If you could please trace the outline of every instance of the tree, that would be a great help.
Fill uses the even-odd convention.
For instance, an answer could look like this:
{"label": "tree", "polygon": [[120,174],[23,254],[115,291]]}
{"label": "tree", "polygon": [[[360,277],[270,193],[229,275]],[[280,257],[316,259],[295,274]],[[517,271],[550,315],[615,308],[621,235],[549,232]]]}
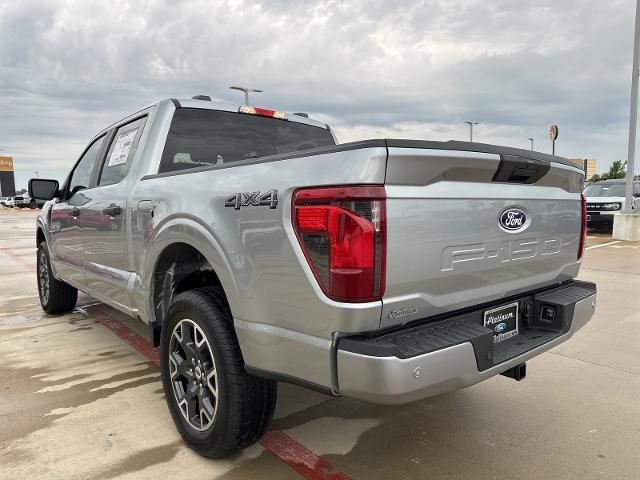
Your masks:
{"label": "tree", "polygon": [[589,180],[591,182],[596,182],[601,180],[604,178],[599,174],[595,173]]}
{"label": "tree", "polygon": [[623,163],[622,160],[616,160],[612,162],[609,171],[605,175],[607,179],[618,179],[626,177],[626,162]]}
{"label": "tree", "polygon": [[27,189],[23,189],[25,188],[21,189],[16,191],[16,195],[23,195],[21,194],[27,193]]}

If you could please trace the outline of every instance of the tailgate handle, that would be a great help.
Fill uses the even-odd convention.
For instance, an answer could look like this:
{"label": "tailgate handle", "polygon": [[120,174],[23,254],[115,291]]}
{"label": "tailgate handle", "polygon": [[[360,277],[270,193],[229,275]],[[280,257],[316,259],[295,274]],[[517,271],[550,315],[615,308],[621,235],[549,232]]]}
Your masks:
{"label": "tailgate handle", "polygon": [[501,155],[501,160],[492,180],[494,182],[531,184],[536,182],[546,175],[550,168],[550,163],[546,161],[536,160],[518,156],[510,155]]}

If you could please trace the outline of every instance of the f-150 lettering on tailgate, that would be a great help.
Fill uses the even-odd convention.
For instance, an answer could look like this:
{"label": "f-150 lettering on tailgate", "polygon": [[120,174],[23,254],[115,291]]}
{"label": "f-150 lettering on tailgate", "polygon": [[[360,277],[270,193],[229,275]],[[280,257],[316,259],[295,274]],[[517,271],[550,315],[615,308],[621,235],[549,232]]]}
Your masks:
{"label": "f-150 lettering on tailgate", "polygon": [[537,256],[553,255],[561,252],[562,242],[560,238],[525,238],[514,240],[471,244],[446,247],[442,253],[441,271],[452,271],[456,266],[474,264],[478,262],[493,262],[500,263],[533,258]]}

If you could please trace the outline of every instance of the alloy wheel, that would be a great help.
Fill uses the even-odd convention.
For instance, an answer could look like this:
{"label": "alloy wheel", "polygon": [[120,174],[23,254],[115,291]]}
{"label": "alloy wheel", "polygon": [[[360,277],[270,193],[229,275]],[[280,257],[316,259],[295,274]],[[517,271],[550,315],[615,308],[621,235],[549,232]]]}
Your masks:
{"label": "alloy wheel", "polygon": [[183,416],[192,428],[199,431],[205,431],[213,425],[218,405],[218,389],[217,372],[210,344],[203,331],[196,323],[189,319],[182,319],[176,324],[171,335],[169,347],[169,373],[175,399]]}

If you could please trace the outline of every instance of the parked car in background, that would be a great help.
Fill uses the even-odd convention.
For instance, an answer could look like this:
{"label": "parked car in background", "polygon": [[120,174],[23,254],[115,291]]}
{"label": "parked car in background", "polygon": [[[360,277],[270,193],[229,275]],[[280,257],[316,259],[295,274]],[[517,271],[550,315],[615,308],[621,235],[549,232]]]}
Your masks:
{"label": "parked car in background", "polygon": [[[626,188],[624,179],[611,179],[591,183],[585,188],[583,193],[586,198],[587,220],[587,224],[589,228],[612,228],[615,213],[621,211],[625,206],[625,198]],[[638,205],[640,193],[640,181],[634,181],[634,203]]]}
{"label": "parked car in background", "polygon": [[14,206],[17,207],[21,208],[28,207],[28,200],[30,199],[24,199],[26,198],[22,195],[16,195],[14,198]]}
{"label": "parked car in background", "polygon": [[38,200],[29,196],[30,195],[26,193],[15,197],[15,207],[26,208],[32,208],[30,209],[41,208],[45,202],[41,200]]}
{"label": "parked car in background", "polygon": [[0,206],[6,207],[7,206],[6,203],[8,199],[8,197],[0,197]]}
{"label": "parked car in background", "polygon": [[15,204],[14,202],[14,198],[12,197],[5,197],[4,199],[3,197],[2,205],[9,208],[13,208]]}

